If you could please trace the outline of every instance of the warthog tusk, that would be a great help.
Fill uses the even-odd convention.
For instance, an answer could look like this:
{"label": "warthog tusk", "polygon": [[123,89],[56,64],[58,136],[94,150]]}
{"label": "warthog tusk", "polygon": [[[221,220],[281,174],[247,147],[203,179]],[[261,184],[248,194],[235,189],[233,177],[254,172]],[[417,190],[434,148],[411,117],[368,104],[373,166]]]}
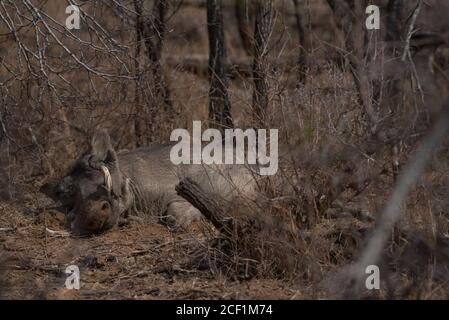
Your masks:
{"label": "warthog tusk", "polygon": [[63,231],[55,231],[48,228],[45,228],[48,233],[54,236],[64,237],[68,237],[71,235],[67,232]]}
{"label": "warthog tusk", "polygon": [[109,193],[112,191],[112,178],[108,168],[105,166],[101,166],[101,171],[102,169],[105,178],[105,182],[106,188]]}

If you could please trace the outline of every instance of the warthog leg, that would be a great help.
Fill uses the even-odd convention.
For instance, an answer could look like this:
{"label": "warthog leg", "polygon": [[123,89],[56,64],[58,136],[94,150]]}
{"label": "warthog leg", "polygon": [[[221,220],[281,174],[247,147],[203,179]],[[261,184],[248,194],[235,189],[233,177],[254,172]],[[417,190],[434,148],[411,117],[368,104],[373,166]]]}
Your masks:
{"label": "warthog leg", "polygon": [[201,213],[188,202],[180,197],[176,197],[171,201],[170,201],[165,212],[162,217],[162,221],[168,225],[174,227],[178,227],[185,226],[193,222],[200,220],[202,216]]}

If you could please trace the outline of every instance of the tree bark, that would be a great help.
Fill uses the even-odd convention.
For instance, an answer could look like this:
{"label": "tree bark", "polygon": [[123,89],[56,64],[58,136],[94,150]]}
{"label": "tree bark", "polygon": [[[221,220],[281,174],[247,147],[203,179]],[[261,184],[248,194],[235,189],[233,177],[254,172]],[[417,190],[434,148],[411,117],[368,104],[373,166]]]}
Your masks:
{"label": "tree bark", "polygon": [[[171,112],[173,107],[170,98],[170,91],[165,79],[162,66],[160,61],[165,34],[166,30],[165,17],[168,5],[166,0],[156,0],[153,9],[153,13],[154,21],[149,21],[152,23],[152,27],[149,26],[150,31],[152,28],[151,36],[146,38],[146,40],[148,47],[148,52],[153,71],[153,75],[156,87],[156,93],[162,97],[165,111]],[[152,37],[155,37],[154,43],[150,42]]]}
{"label": "tree bark", "polygon": [[253,54],[252,49],[252,34],[250,25],[252,20],[253,15],[252,8],[249,3],[250,0],[234,0],[234,6],[235,14],[237,21],[237,25],[241,41],[244,49],[248,56],[250,56]]}
{"label": "tree bark", "polygon": [[[133,0],[134,8],[136,12],[136,37],[135,62],[135,75],[136,79],[135,98],[136,111],[134,118],[135,144],[138,147],[151,143],[163,124],[169,123],[173,112],[173,105],[170,98],[170,91],[165,79],[163,68],[161,62],[161,55],[166,27],[164,23],[168,5],[166,0],[156,0],[152,9],[151,18],[145,22],[143,0]],[[149,62],[151,75],[153,81],[154,93],[154,98],[146,107],[142,105],[141,96],[141,79],[140,56],[142,41],[145,46]],[[165,115],[163,120],[160,115]]]}
{"label": "tree bark", "polygon": [[210,83],[209,96],[209,119],[210,127],[216,128],[222,131],[227,128],[233,128],[233,122],[230,110],[231,110],[228,94],[228,82],[225,65],[226,56],[225,43],[225,39],[223,27],[222,0],[207,0],[207,15],[209,46],[209,79]]}
{"label": "tree bark", "polygon": [[254,51],[253,74],[254,80],[253,107],[258,121],[261,125],[265,122],[266,114],[269,102],[269,86],[268,82],[269,70],[269,66],[267,62],[269,37],[273,26],[273,0],[255,0],[255,5],[256,17],[254,35]]}
{"label": "tree bark", "polygon": [[[399,44],[401,40],[400,21],[403,4],[403,0],[389,0],[387,8],[387,28],[385,38],[388,45],[388,49],[387,54],[391,55],[393,59],[399,59],[402,45],[401,47]],[[389,107],[396,115],[402,108],[401,89],[401,80],[395,80],[387,79],[384,91]],[[399,175],[400,169],[400,145],[401,141],[399,137],[394,139],[391,149],[392,159],[392,169],[394,182],[396,181]]]}
{"label": "tree bark", "polygon": [[201,212],[207,220],[211,222],[217,230],[218,230],[224,235],[230,237],[232,234],[232,223],[231,225],[232,218],[226,218],[224,209],[227,205],[217,198],[206,193],[196,182],[189,178],[184,178],[175,188],[178,194],[185,199]]}
{"label": "tree bark", "polygon": [[306,83],[306,79],[308,67],[308,56],[310,52],[311,42],[311,38],[307,29],[307,20],[306,15],[304,15],[300,7],[300,0],[293,0],[295,8],[296,27],[297,27],[299,34],[299,48],[298,71],[298,79],[299,85],[303,85]]}
{"label": "tree bark", "polygon": [[141,104],[140,93],[141,78],[140,61],[140,56],[142,44],[141,43],[143,32],[143,24],[142,20],[143,10],[143,0],[133,0],[134,8],[136,12],[136,43],[134,59],[135,59],[135,97],[134,102],[135,106],[134,125],[135,146],[138,147],[145,145],[145,139],[144,120],[141,116],[146,114],[143,109]]}
{"label": "tree bark", "polygon": [[236,237],[241,238],[245,237],[250,238],[256,236],[261,229],[270,230],[278,228],[286,232],[296,232],[296,229],[286,224],[282,221],[277,221],[274,228],[273,221],[270,217],[257,214],[250,208],[241,203],[236,206],[235,200],[229,201],[225,200],[214,194],[209,193],[205,190],[197,183],[192,179],[187,177],[180,182],[175,188],[177,194],[186,200],[202,213],[205,218],[224,236],[230,238]]}
{"label": "tree bark", "polygon": [[389,0],[387,8],[387,24],[386,41],[399,41],[401,33],[400,32],[400,20],[401,12],[403,4],[403,0]]}
{"label": "tree bark", "polygon": [[154,105],[149,106],[148,115],[146,121],[148,142],[151,142],[157,131],[171,121],[174,110],[170,95],[170,90],[165,78],[163,68],[161,62],[161,57],[166,28],[165,18],[168,6],[167,0],[156,0],[153,6],[151,18],[148,22],[144,24],[142,37],[144,41],[147,51],[153,84],[155,91],[155,97]]}

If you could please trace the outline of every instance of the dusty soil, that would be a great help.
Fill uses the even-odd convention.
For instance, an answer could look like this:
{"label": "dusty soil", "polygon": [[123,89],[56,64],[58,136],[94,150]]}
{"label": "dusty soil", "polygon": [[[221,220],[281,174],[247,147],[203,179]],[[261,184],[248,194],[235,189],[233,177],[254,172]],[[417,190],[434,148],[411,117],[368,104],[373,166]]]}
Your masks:
{"label": "dusty soil", "polygon": [[[275,277],[240,280],[227,276],[213,268],[213,264],[208,263],[210,240],[215,237],[214,229],[207,223],[203,221],[184,229],[172,230],[150,219],[118,227],[102,235],[80,238],[70,236],[65,225],[65,214],[57,210],[54,202],[38,191],[46,177],[35,178],[17,182],[16,198],[8,202],[0,202],[0,299],[218,299],[313,299],[338,297],[342,290],[337,281],[340,271],[358,256],[365,240],[374,226],[374,222],[363,222],[354,218],[326,218],[308,233],[304,232],[309,241],[300,253],[305,268],[303,272],[307,279],[297,273],[296,281]],[[383,289],[374,296],[366,295],[365,298],[428,299],[447,299],[448,246],[446,241],[430,241],[426,235],[447,234],[448,222],[446,215],[431,218],[435,221],[429,222],[429,207],[423,206],[421,198],[427,199],[424,190],[412,193],[401,223],[403,233],[398,228],[393,235],[397,242],[389,244],[386,250],[386,260],[389,265],[389,282],[382,282]],[[370,187],[359,206],[377,212],[390,190],[385,184]],[[77,265],[80,271],[80,290],[69,290],[64,287],[68,275],[64,272],[69,265]],[[433,203],[446,208],[446,201]]]}
{"label": "dusty soil", "polygon": [[[50,232],[55,231],[65,232],[64,223],[64,214],[50,207],[55,205],[36,190],[31,184],[24,198],[11,203],[0,203],[0,270],[1,276],[0,297],[8,299],[14,298],[35,299],[281,299],[300,298],[301,294],[292,283],[273,280],[256,279],[243,282],[231,280],[206,268],[195,266],[191,262],[196,250],[205,244],[202,228],[207,227],[203,222],[182,230],[170,230],[165,226],[155,223],[137,223],[120,227],[101,235],[85,238],[77,238]],[[64,287],[67,276],[64,272],[68,265],[77,265],[80,270],[80,290],[69,290]]]}

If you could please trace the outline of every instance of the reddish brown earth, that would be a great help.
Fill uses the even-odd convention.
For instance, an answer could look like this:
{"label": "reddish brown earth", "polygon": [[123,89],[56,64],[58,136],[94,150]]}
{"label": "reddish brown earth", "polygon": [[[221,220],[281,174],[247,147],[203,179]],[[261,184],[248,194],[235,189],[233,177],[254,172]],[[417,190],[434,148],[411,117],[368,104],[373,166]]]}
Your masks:
{"label": "reddish brown earth", "polygon": [[[0,204],[0,260],[1,298],[48,299],[269,299],[281,299],[298,298],[301,294],[290,284],[280,281],[259,279],[242,282],[229,280],[218,274],[213,274],[210,269],[201,270],[190,263],[195,250],[204,245],[202,228],[208,227],[201,223],[184,230],[171,231],[164,226],[156,223],[134,224],[118,228],[102,235],[86,238],[78,238],[50,233],[46,228],[55,231],[64,231],[64,214],[52,209],[47,209],[44,204],[51,205],[48,199],[36,192],[27,194],[22,201]],[[80,290],[65,290],[65,281],[67,276],[64,272],[67,265],[77,265],[80,270]]]}

